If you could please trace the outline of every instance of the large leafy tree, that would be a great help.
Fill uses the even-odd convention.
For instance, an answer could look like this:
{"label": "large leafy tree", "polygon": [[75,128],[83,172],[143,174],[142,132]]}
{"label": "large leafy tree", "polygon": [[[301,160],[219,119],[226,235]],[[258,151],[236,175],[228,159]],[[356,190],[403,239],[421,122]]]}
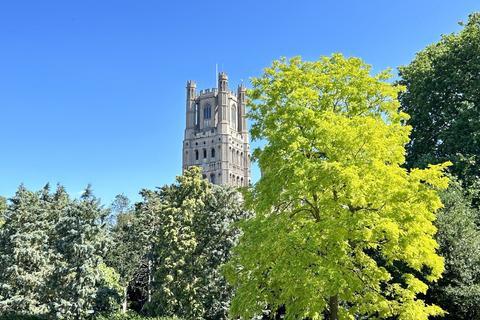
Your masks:
{"label": "large leafy tree", "polygon": [[230,250],[238,236],[238,230],[232,226],[234,222],[245,216],[240,195],[236,190],[224,187],[215,186],[203,179],[199,168],[194,167],[188,170],[181,176],[177,178],[177,182],[154,191],[144,190],[142,194],[144,199],[141,205],[141,210],[154,213],[158,220],[158,234],[154,245],[155,255],[155,270],[154,293],[150,310],[157,315],[175,315],[190,319],[226,319],[232,291],[218,268],[230,257]]}
{"label": "large leafy tree", "polygon": [[444,318],[449,319],[480,319],[480,313],[480,260],[480,231],[475,223],[479,211],[471,206],[472,191],[466,192],[457,179],[453,179],[448,189],[440,193],[444,207],[439,211],[438,218],[435,223],[438,229],[436,238],[440,246],[440,253],[445,259],[445,271],[438,283],[432,285],[428,293],[428,298],[445,309],[448,313]]}
{"label": "large leafy tree", "polygon": [[480,13],[470,14],[468,21],[460,32],[443,36],[439,42],[431,45],[420,51],[409,65],[400,68],[401,83],[405,85],[407,90],[400,94],[401,109],[410,114],[412,118],[407,122],[413,127],[412,139],[407,146],[407,166],[424,166],[429,162],[441,162],[450,159],[454,164],[452,171],[463,183],[463,188],[456,179],[447,191],[441,193],[445,207],[440,213],[436,225],[439,230],[437,237],[440,247],[439,253],[445,258],[446,271],[441,280],[430,288],[429,298],[449,312],[446,317],[450,319],[472,319],[480,316],[478,305],[480,294],[479,258],[480,254],[479,231],[475,221],[479,216],[478,210],[471,207],[470,201],[477,207],[480,202],[478,190],[480,166],[480,90]]}
{"label": "large leafy tree", "polygon": [[436,210],[442,206],[435,188],[446,188],[448,181],[442,174],[443,165],[432,166],[424,170],[403,168],[405,148],[410,130],[404,123],[409,116],[399,111],[398,94],[402,88],[385,82],[391,76],[385,71],[371,77],[370,67],[357,58],[347,58],[336,54],[313,62],[304,62],[297,58],[274,61],[272,67],[265,69],[264,76],[252,80],[253,88],[250,92],[250,116],[254,121],[251,132],[254,139],[262,139],[266,144],[253,153],[263,174],[251,192],[249,201],[257,213],[255,217],[242,223],[243,236],[225,270],[227,277],[236,290],[231,309],[232,314],[247,319],[260,312],[267,306],[274,310],[283,308],[287,319],[320,319],[327,316],[331,319],[350,319],[361,316],[380,318],[397,317],[401,319],[426,319],[431,315],[441,315],[440,307],[426,304],[419,296],[428,290],[425,282],[438,280],[443,270],[443,259],[434,252],[438,246],[433,237],[436,231],[433,223]]}
{"label": "large leafy tree", "polygon": [[408,65],[399,68],[401,79],[400,83],[406,86],[407,90],[400,94],[401,107],[403,111],[409,114],[411,118],[408,122],[413,128],[410,141],[407,146],[407,165],[411,167],[416,166],[425,166],[429,163],[440,163],[447,160],[453,161],[452,172],[468,185],[474,183],[480,176],[480,22],[480,13],[475,13],[470,15],[469,19],[462,30],[458,33],[443,36],[439,42],[428,46],[417,54],[414,60]]}

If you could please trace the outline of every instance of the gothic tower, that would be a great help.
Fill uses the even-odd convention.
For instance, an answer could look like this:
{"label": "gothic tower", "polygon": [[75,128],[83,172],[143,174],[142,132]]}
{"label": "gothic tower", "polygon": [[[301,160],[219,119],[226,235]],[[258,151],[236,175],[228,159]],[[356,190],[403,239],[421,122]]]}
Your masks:
{"label": "gothic tower", "polygon": [[183,170],[191,166],[202,166],[204,177],[213,183],[218,184],[236,186],[247,186],[250,182],[250,172],[249,143],[245,112],[245,88],[243,84],[239,86],[236,93],[229,90],[227,74],[220,72],[218,78],[218,88],[202,90],[197,94],[195,81],[188,81],[186,89],[186,126],[183,147]]}

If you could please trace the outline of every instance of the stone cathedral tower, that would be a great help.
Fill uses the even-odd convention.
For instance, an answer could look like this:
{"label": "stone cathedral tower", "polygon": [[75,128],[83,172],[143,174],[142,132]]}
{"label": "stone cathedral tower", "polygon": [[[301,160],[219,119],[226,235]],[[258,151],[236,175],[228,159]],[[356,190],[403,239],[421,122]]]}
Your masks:
{"label": "stone cathedral tower", "polygon": [[246,125],[245,106],[245,87],[241,84],[235,93],[229,90],[227,74],[220,72],[218,79],[218,88],[202,90],[198,96],[195,81],[188,81],[186,89],[186,126],[183,147],[183,170],[191,166],[202,166],[204,177],[213,183],[218,184],[236,186],[247,186],[250,182],[250,167],[248,130]]}

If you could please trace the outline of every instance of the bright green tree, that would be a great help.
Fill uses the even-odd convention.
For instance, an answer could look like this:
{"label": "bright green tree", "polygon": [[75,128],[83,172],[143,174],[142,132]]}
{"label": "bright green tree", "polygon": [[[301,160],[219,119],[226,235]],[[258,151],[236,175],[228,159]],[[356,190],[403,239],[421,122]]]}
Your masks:
{"label": "bright green tree", "polygon": [[250,92],[250,117],[253,121],[251,132],[253,139],[265,141],[265,145],[253,152],[263,174],[250,193],[249,200],[256,213],[255,217],[242,223],[243,236],[224,272],[236,291],[231,308],[232,314],[247,319],[261,312],[267,306],[273,310],[285,307],[286,319],[352,319],[359,317],[412,319],[419,320],[444,313],[439,307],[425,304],[419,296],[427,291],[426,281],[437,281],[443,270],[443,259],[434,252],[438,246],[433,237],[436,231],[433,224],[435,213],[442,205],[435,188],[445,188],[449,182],[442,172],[445,165],[432,166],[424,170],[414,169],[408,171],[402,167],[410,127],[403,124],[409,117],[399,110],[398,95],[402,88],[386,82],[391,77],[387,71],[371,76],[370,67],[357,58],[345,58],[338,53],[315,62],[303,62],[299,57],[274,61],[272,67],[266,69],[263,76],[252,80],[253,88]]}
{"label": "bright green tree", "polygon": [[434,222],[438,229],[436,238],[440,246],[439,250],[445,261],[445,271],[438,283],[432,285],[428,293],[429,300],[439,305],[448,312],[445,319],[462,319],[467,320],[480,318],[480,266],[480,231],[475,222],[479,211],[471,206],[471,193],[467,193],[456,179],[452,179],[448,189],[440,193],[444,207],[438,212],[438,219]]}
{"label": "bright green tree", "polygon": [[187,319],[226,319],[232,290],[227,284],[219,268],[230,257],[230,250],[239,235],[238,229],[233,228],[233,223],[245,216],[242,205],[243,201],[239,193],[234,189],[216,186],[203,179],[199,168],[193,167],[177,178],[177,182],[155,191],[144,190],[142,194],[144,198],[141,206],[142,210],[156,214],[158,218],[158,233],[154,247],[155,253],[155,270],[154,293],[150,308],[155,315],[170,316],[176,315]]}
{"label": "bright green tree", "polygon": [[120,274],[113,268],[108,266],[104,263],[100,263],[98,269],[100,273],[100,279],[97,286],[96,296],[95,301],[94,310],[96,314],[100,313],[105,314],[111,314],[119,310],[122,299],[124,288],[120,282]]}
{"label": "bright green tree", "polygon": [[429,163],[440,163],[448,160],[453,162],[452,172],[468,185],[471,185],[480,178],[480,36],[480,13],[475,13],[470,15],[469,19],[460,32],[443,36],[439,42],[430,45],[418,53],[413,61],[408,65],[399,68],[401,79],[400,83],[406,86],[407,90],[400,94],[401,107],[403,111],[409,114],[411,118],[408,122],[413,128],[410,141],[407,146],[407,163],[409,167],[420,166],[424,167]]}
{"label": "bright green tree", "polygon": [[47,313],[47,282],[53,271],[52,264],[52,252],[48,245],[48,233],[51,226],[48,216],[49,190],[47,185],[42,191],[37,193],[26,190],[24,186],[20,186],[5,212],[5,224],[0,230],[0,313],[12,313],[41,315]]}

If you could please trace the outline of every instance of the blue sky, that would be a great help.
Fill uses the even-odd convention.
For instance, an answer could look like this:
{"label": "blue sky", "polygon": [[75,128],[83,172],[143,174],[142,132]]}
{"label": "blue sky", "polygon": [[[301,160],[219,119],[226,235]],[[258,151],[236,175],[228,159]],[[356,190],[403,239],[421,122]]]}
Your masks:
{"label": "blue sky", "polygon": [[[281,0],[271,1],[156,1],[138,0],[28,1],[3,1],[0,5],[0,195],[11,197],[20,183],[37,190],[47,182],[63,184],[72,195],[77,196],[89,182],[96,193],[106,205],[119,193],[124,193],[134,201],[139,200],[138,191],[142,188],[151,188],[173,182],[176,175],[181,174],[181,152],[185,115],[185,84],[187,79],[195,79],[199,88],[209,88],[215,86],[215,64],[228,73],[232,87],[257,75],[275,59],[299,55],[308,61],[337,51],[349,56],[359,56],[377,70],[407,64],[417,51],[439,39],[440,35],[459,30],[458,21],[466,19],[469,13],[480,10],[479,1],[339,1],[285,1]],[[254,181],[259,175],[258,169],[254,168]]]}

